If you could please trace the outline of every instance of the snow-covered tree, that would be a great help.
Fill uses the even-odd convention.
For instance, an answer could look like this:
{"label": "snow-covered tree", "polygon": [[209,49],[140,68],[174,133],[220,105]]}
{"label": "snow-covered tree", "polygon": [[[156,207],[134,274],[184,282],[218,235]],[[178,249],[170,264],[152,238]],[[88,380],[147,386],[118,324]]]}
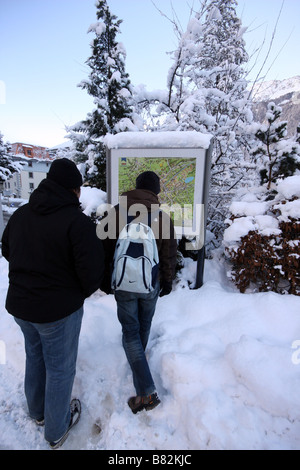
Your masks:
{"label": "snow-covered tree", "polygon": [[272,183],[276,182],[279,178],[285,178],[294,174],[297,169],[300,170],[300,146],[298,142],[299,138],[298,131],[296,138],[287,138],[287,121],[280,121],[282,111],[281,107],[275,105],[274,102],[269,103],[264,123],[260,124],[255,124],[253,127],[255,131],[255,137],[259,142],[257,146],[252,149],[252,154],[257,158],[260,168],[261,184],[266,183],[268,191],[271,189]]}
{"label": "snow-covered tree", "polygon": [[[191,30],[192,38],[196,33],[195,41],[197,45],[196,54],[188,67],[185,75],[193,89],[196,99],[191,110],[183,120],[184,129],[191,125],[198,130],[211,133],[214,137],[214,146],[212,158],[211,185],[211,195],[209,211],[209,217],[210,227],[217,238],[221,238],[224,227],[223,222],[225,213],[233,191],[239,186],[245,177],[249,163],[244,160],[245,138],[245,127],[252,119],[250,104],[247,99],[245,72],[243,67],[248,61],[243,34],[245,30],[236,14],[236,0],[207,0],[203,5],[203,10],[194,17]],[[204,106],[201,113],[201,101],[199,107],[199,89],[202,93]],[[203,13],[205,17],[202,23]]]}
{"label": "snow-covered tree", "polygon": [[167,82],[168,90],[164,93],[148,93],[144,90],[138,90],[137,96],[140,103],[152,113],[153,130],[197,131],[212,134],[214,138],[214,146],[212,159],[211,196],[209,211],[210,228],[220,240],[224,226],[223,222],[231,193],[242,181],[252,163],[245,160],[245,147],[247,143],[245,132],[245,125],[250,123],[253,117],[248,99],[246,73],[243,67],[248,61],[243,35],[245,31],[236,13],[237,0],[203,0],[199,12],[192,12],[186,31],[182,33],[177,21],[173,20],[174,27],[178,37],[178,48],[172,53],[173,64],[169,71]]}
{"label": "snow-covered tree", "polygon": [[4,143],[3,138],[3,136],[0,131],[0,183],[5,181],[10,178],[12,174],[18,171],[20,171],[21,167],[19,163],[13,161],[13,157],[10,153],[11,148],[9,144],[8,143]]}
{"label": "snow-covered tree", "polygon": [[92,54],[86,62],[90,69],[89,77],[78,85],[94,98],[95,109],[88,114],[86,119],[69,128],[69,137],[76,143],[75,161],[79,163],[86,162],[86,178],[90,185],[105,189],[106,183],[106,160],[105,149],[102,143],[101,139],[105,134],[137,129],[133,121],[134,117],[131,105],[132,93],[129,77],[125,70],[125,62],[126,52],[122,43],[117,42],[116,36],[120,31],[122,20],[118,20],[116,16],[111,14],[106,0],[97,0],[96,5],[98,22],[91,24],[87,32],[96,34],[91,44]]}

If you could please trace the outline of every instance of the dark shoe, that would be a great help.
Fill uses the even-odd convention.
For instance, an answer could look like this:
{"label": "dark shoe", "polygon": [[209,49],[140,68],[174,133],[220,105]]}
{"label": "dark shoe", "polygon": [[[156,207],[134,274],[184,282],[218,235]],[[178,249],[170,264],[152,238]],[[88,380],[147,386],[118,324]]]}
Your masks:
{"label": "dark shoe", "polygon": [[153,409],[161,403],[161,402],[157,394],[158,393],[152,393],[154,394],[147,396],[149,397],[145,397],[144,403],[144,407],[146,411],[152,410]]}
{"label": "dark shoe", "polygon": [[57,449],[58,448],[64,443],[67,438],[69,433],[73,426],[77,424],[80,418],[81,412],[81,404],[79,400],[74,398],[71,402],[70,406],[71,412],[71,417],[69,426],[66,432],[59,440],[55,441],[49,443],[51,448],[53,449]]}
{"label": "dark shoe", "polygon": [[154,393],[148,396],[138,396],[132,397],[128,400],[128,404],[134,414],[144,409],[147,411],[151,410],[157,406],[161,403],[160,399],[158,397],[157,393]]}
{"label": "dark shoe", "polygon": [[44,418],[39,418],[41,419],[36,419],[35,422],[38,426],[44,426],[45,422],[44,423]]}

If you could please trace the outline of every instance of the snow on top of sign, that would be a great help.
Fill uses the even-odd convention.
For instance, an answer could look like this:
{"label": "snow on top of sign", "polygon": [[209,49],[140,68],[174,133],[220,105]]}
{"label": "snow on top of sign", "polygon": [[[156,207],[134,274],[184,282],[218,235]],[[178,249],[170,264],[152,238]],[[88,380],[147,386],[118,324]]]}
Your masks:
{"label": "snow on top of sign", "polygon": [[203,134],[195,131],[183,132],[170,131],[168,132],[124,132],[114,135],[109,134],[104,137],[103,141],[106,146],[111,149],[124,148],[193,148],[201,148],[208,149],[212,138],[212,134]]}

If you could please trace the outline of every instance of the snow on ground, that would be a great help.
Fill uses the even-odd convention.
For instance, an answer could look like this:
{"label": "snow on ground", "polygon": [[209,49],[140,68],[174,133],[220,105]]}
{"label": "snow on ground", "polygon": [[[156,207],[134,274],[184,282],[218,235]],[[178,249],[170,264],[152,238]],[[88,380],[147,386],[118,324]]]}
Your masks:
{"label": "snow on ground", "polygon": [[[148,349],[149,362],[162,403],[154,410],[133,415],[127,404],[128,397],[134,394],[130,370],[121,344],[121,329],[117,319],[115,297],[97,292],[86,301],[73,394],[82,400],[82,418],[71,433],[61,450],[79,449],[120,450],[175,450],[300,449],[300,340],[300,297],[287,295],[283,296],[273,293],[240,294],[227,280],[225,264],[217,259],[206,261],[204,286],[197,290],[190,290],[187,282],[195,273],[195,263],[188,259],[180,280],[169,296],[159,299]],[[21,332],[4,307],[7,284],[7,262],[0,257],[0,449],[49,449],[43,437],[43,428],[38,427],[28,418],[23,389],[25,355]]]}

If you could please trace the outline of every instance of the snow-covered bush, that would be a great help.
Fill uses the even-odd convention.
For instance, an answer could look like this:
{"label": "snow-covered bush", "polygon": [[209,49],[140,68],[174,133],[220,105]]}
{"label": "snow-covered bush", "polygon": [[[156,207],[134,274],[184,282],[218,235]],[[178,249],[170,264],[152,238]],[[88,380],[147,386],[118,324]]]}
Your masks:
{"label": "snow-covered bush", "polygon": [[294,175],[276,183],[271,194],[264,186],[240,196],[240,202],[233,202],[230,207],[231,217],[227,220],[229,227],[225,230],[224,237],[225,252],[232,263],[232,268],[229,275],[241,292],[245,292],[247,288],[252,287],[261,291],[271,290],[278,293],[300,295],[300,175]]}

